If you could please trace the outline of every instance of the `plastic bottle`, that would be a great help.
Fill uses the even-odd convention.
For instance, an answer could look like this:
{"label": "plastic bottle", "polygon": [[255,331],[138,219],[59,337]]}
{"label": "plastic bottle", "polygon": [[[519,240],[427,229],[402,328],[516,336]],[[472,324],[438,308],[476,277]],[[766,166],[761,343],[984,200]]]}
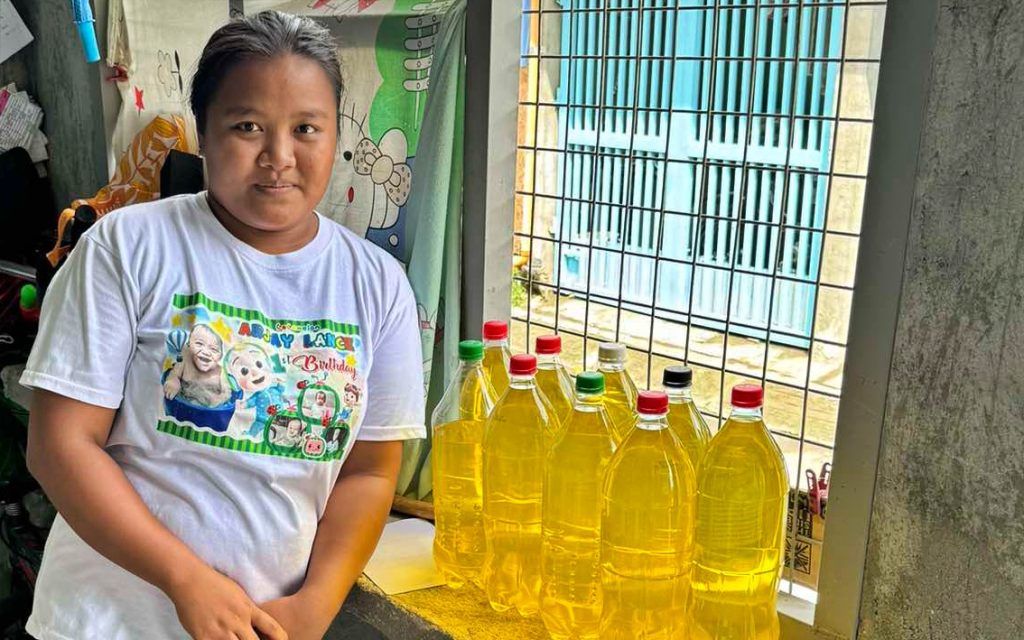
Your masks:
{"label": "plastic bottle", "polygon": [[486,548],[482,512],[482,450],[486,421],[496,402],[495,393],[482,369],[483,342],[468,339],[459,343],[460,366],[450,385],[441,398],[432,415],[432,445],[431,456],[435,521],[434,559],[448,586],[458,589],[468,581],[479,583]]}
{"label": "plastic bottle", "polygon": [[538,370],[536,376],[537,385],[551,406],[559,421],[560,427],[564,428],[566,422],[573,411],[574,388],[573,383],[566,369],[560,360],[561,346],[561,337],[557,335],[545,335],[536,337],[535,347],[538,363]]}
{"label": "plastic bottle", "polygon": [[733,410],[728,420],[712,440],[703,459],[698,487],[696,542],[693,582],[692,638],[702,640],[774,640],[779,638],[779,622],[775,607],[783,553],[785,512],[789,485],[783,456],[762,419],[763,390],[757,385],[737,385],[732,392]]}
{"label": "plastic bottle", "polygon": [[601,551],[603,603],[600,631],[601,640],[669,639],[688,638],[686,613],[692,559],[696,480],[689,458],[667,425],[668,397],[665,393],[645,391],[638,395],[638,420],[611,458],[604,482],[601,521]]}
{"label": "plastic bottle", "polygon": [[483,368],[495,391],[497,398],[501,398],[509,386],[509,379],[508,370],[510,359],[510,354],[508,346],[508,326],[506,322],[492,320],[484,323],[482,333],[484,341],[484,351]]}
{"label": "plastic bottle", "polygon": [[617,442],[622,442],[626,434],[632,427],[635,417],[635,410],[637,398],[637,389],[625,368],[626,350],[624,345],[617,343],[600,343],[598,370],[605,375],[605,405],[615,433]]}
{"label": "plastic bottle", "polygon": [[510,387],[497,403],[487,423],[484,442],[483,509],[486,537],[486,551],[484,569],[484,588],[492,608],[500,612],[514,608],[523,616],[535,614],[539,610],[542,500],[546,443],[551,422],[545,402],[535,384],[536,358],[532,355],[515,355],[510,360]]}
{"label": "plastic bottle", "polygon": [[684,366],[668,366],[663,371],[663,386],[669,398],[668,424],[689,456],[693,468],[697,470],[711,437],[710,431],[703,417],[692,399],[692,370]]}
{"label": "plastic bottle", "polygon": [[604,376],[597,372],[583,372],[576,377],[576,400],[573,410],[547,459],[544,485],[542,563],[541,617],[551,637],[557,639],[579,638],[583,639],[598,638],[601,610],[600,537],[602,483],[605,470],[614,451],[615,441],[603,402]]}
{"label": "plastic bottle", "polygon": [[40,316],[40,307],[38,299],[38,293],[36,287],[31,284],[24,284],[19,291],[19,312],[24,320],[31,323],[38,323]]}

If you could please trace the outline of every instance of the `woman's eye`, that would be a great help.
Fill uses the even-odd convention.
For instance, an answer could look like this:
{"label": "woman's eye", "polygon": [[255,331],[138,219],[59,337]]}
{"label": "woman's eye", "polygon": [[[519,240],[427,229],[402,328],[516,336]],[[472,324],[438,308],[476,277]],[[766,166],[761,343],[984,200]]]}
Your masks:
{"label": "woman's eye", "polygon": [[243,132],[248,133],[255,132],[259,130],[259,126],[253,122],[243,122],[236,125],[235,128]]}
{"label": "woman's eye", "polygon": [[249,373],[249,369],[245,367],[243,367],[240,372],[243,376],[247,376]]}
{"label": "woman's eye", "polygon": [[315,126],[307,124],[302,124],[304,125],[299,125],[296,129],[299,133],[306,134],[311,134],[316,133],[317,130]]}

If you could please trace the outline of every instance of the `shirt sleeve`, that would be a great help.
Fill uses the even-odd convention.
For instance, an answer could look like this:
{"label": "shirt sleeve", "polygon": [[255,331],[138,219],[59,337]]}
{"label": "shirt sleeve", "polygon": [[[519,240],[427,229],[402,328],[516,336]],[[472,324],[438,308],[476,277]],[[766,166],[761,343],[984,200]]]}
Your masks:
{"label": "shirt sleeve", "polygon": [[371,441],[402,440],[426,437],[422,350],[415,297],[403,274],[397,299],[388,311],[379,335],[373,346],[372,363],[366,386],[365,415],[357,439]]}
{"label": "shirt sleeve", "polygon": [[93,405],[115,409],[120,406],[123,396],[126,374],[137,343],[137,291],[115,254],[95,240],[86,235],[78,243],[45,292],[37,336],[20,382],[27,387],[46,390]]}

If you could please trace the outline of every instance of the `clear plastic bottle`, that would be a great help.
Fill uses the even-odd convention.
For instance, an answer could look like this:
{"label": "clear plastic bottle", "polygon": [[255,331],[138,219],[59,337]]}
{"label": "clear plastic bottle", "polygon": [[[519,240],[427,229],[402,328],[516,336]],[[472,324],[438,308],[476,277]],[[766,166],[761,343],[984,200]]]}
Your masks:
{"label": "clear plastic bottle", "polygon": [[510,361],[510,387],[496,405],[487,424],[484,442],[483,509],[486,538],[486,550],[484,568],[484,588],[492,608],[501,612],[514,608],[523,616],[535,614],[539,610],[541,537],[544,462],[551,419],[545,402],[535,384],[536,358],[532,355],[514,355]]}
{"label": "clear plastic bottle", "polygon": [[692,398],[692,371],[688,366],[668,366],[663,371],[663,386],[669,398],[668,424],[686,451],[695,470],[699,470],[700,463],[711,437],[710,430]]}
{"label": "clear plastic bottle", "polygon": [[617,442],[622,442],[635,420],[635,412],[638,392],[636,386],[625,369],[626,355],[625,345],[618,343],[601,343],[599,346],[598,369],[605,377],[605,405],[615,433]]}
{"label": "clear plastic bottle", "polygon": [[469,581],[479,584],[486,546],[482,513],[482,451],[486,422],[496,402],[495,393],[482,369],[483,345],[481,341],[467,340],[459,343],[460,368],[432,414],[432,445],[431,456],[435,521],[434,559],[448,586],[457,588]]}
{"label": "clear plastic bottle", "polygon": [[541,618],[553,639],[598,639],[601,609],[600,536],[602,483],[605,469],[614,451],[615,443],[610,422],[603,405],[604,376],[597,372],[582,372],[576,378],[576,401],[572,412],[547,459],[544,486],[543,518]]}
{"label": "clear plastic bottle", "polygon": [[687,607],[692,559],[696,480],[688,457],[667,424],[668,398],[665,393],[645,391],[638,395],[638,419],[610,460],[604,483],[601,522],[601,553],[603,600],[600,633],[602,640],[652,640],[688,638]]}
{"label": "clear plastic bottle", "polygon": [[732,392],[733,411],[721,430],[712,439],[702,462],[698,491],[695,561],[693,579],[692,638],[699,640],[776,640],[779,636],[779,622],[775,608],[783,553],[785,513],[789,486],[784,459],[762,418],[763,390],[757,385],[737,385]]}
{"label": "clear plastic bottle", "polygon": [[538,363],[538,370],[536,376],[537,385],[541,390],[559,420],[560,428],[563,428],[573,410],[573,383],[565,367],[560,361],[561,345],[561,337],[557,335],[545,335],[536,337],[535,347]]}
{"label": "clear plastic bottle", "polygon": [[496,393],[496,397],[500,399],[509,387],[509,379],[508,370],[510,359],[510,353],[508,343],[508,324],[503,321],[492,320],[484,323],[482,331],[484,346],[483,368]]}

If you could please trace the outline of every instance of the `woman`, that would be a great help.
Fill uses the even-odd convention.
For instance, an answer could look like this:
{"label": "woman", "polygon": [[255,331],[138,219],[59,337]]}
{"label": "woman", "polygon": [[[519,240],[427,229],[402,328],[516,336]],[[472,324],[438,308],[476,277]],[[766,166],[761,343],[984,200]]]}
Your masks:
{"label": "woman", "polygon": [[[190,97],[208,173],[208,192],[125,208],[107,215],[82,239],[47,291],[37,341],[21,382],[36,389],[30,420],[28,465],[60,512],[47,542],[28,631],[40,640],[112,638],[321,638],[376,544],[392,499],[404,439],[425,436],[422,399],[421,354],[414,297],[397,261],[313,210],[328,185],[334,157],[342,82],[329,32],[308,20],[270,11],[229,23],[211,37],[198,64]],[[167,397],[162,383],[173,371],[181,343],[172,337],[200,326],[212,329],[226,353],[258,355],[205,364],[228,375],[233,401],[209,408]],[[311,377],[340,395],[353,379],[363,391],[348,423],[353,436],[336,452],[327,452],[323,427],[303,419],[298,398]],[[262,434],[274,420],[296,421],[295,448],[274,447]]]}

